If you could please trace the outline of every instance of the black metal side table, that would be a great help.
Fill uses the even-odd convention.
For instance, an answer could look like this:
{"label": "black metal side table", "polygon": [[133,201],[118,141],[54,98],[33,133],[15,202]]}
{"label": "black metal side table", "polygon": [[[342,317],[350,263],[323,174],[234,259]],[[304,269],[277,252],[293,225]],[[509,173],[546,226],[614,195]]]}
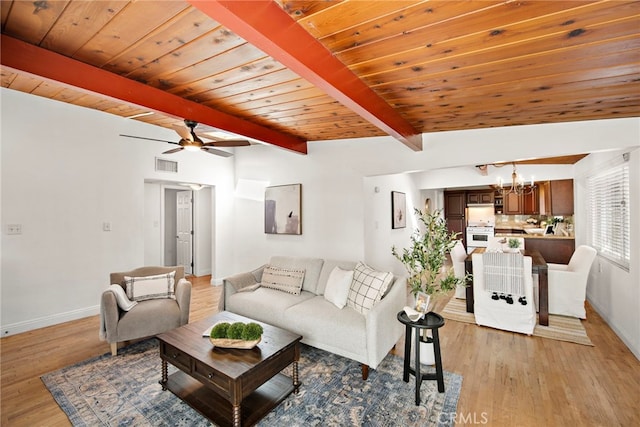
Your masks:
{"label": "black metal side table", "polygon": [[[421,319],[415,322],[411,321],[403,310],[397,314],[397,319],[406,326],[404,359],[403,380],[409,383],[409,374],[413,374],[416,380],[415,399],[418,406],[420,402],[420,387],[423,380],[437,380],[438,390],[441,393],[445,391],[444,381],[439,340],[438,329],[445,324],[443,317],[437,313],[429,312]],[[427,374],[420,372],[420,341],[427,342],[420,336],[423,329],[432,329],[432,339],[434,351],[436,372]],[[414,368],[410,368],[411,344],[411,330],[415,328],[415,352],[414,356],[415,362]]]}

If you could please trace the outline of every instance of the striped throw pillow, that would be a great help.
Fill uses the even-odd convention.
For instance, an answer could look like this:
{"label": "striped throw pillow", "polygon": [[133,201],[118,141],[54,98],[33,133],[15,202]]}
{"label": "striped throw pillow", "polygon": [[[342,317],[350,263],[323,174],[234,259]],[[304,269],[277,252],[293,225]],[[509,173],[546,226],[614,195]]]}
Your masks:
{"label": "striped throw pillow", "polygon": [[295,295],[299,295],[301,291],[305,273],[305,270],[288,269],[267,265],[263,271],[261,285],[263,287],[283,291]]}

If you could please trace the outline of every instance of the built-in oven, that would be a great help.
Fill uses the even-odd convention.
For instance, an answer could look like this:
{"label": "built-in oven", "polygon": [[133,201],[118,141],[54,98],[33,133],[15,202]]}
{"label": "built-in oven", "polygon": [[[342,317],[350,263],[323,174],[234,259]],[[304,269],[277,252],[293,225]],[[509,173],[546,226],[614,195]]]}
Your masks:
{"label": "built-in oven", "polygon": [[466,231],[467,253],[471,253],[477,248],[488,247],[489,241],[491,237],[494,237],[495,232],[495,228],[492,226],[467,226]]}

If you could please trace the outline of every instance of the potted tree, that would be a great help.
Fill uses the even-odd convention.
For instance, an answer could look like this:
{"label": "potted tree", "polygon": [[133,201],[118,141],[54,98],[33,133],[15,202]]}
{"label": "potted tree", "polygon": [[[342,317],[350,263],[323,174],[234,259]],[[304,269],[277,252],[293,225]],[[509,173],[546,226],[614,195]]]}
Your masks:
{"label": "potted tree", "polygon": [[[410,237],[410,246],[399,251],[394,245],[391,252],[404,266],[409,276],[407,280],[415,299],[419,292],[429,295],[432,305],[435,298],[454,289],[458,284],[465,285],[466,281],[455,276],[453,267],[445,268],[447,256],[455,245],[459,233],[449,232],[440,210],[425,213],[414,207],[414,212],[421,224],[420,229],[416,229]],[[433,347],[430,342],[431,338],[424,335],[421,340],[425,348],[421,347],[421,362],[427,364],[433,364]],[[425,310],[429,312],[429,307]]]}

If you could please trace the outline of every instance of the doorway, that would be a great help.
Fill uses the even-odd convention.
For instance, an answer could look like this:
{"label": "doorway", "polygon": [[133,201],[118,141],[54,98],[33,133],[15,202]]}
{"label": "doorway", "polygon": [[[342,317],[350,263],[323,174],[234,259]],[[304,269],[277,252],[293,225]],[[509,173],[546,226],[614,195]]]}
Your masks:
{"label": "doorway", "polygon": [[213,236],[213,187],[205,187],[197,191],[187,190],[182,186],[170,183],[156,182],[145,182],[145,265],[161,265],[165,266],[180,265],[185,265],[185,274],[192,274],[198,276],[211,274],[213,261],[212,255],[213,251],[212,244],[215,240]]}

